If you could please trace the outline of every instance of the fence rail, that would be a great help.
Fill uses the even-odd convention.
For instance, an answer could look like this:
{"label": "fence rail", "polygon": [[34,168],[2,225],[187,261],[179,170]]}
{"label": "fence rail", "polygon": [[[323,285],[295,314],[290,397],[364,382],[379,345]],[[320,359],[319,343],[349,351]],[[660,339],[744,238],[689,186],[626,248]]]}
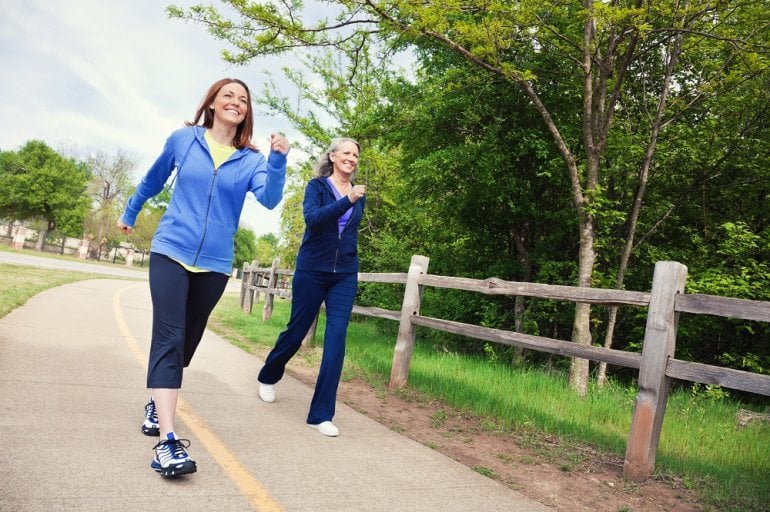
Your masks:
{"label": "fence rail", "polygon": [[[404,285],[404,296],[400,312],[373,307],[354,306],[353,313],[397,321],[399,325],[389,386],[397,389],[406,385],[415,341],[416,326],[420,326],[486,341],[569,357],[576,357],[639,370],[638,379],[639,390],[633,411],[623,470],[623,475],[637,482],[645,481],[652,475],[671,379],[716,385],[770,397],[770,376],[699,363],[674,359],[679,313],[703,314],[756,321],[770,322],[770,302],[684,293],[687,268],[678,262],[659,262],[655,265],[651,293],[506,281],[497,278],[477,279],[432,275],[427,273],[429,258],[414,255],[407,273],[359,273],[358,281]],[[648,311],[642,353],[582,345],[567,341],[419,315],[424,286],[455,289],[491,295],[515,295],[596,305],[645,307]],[[277,269],[277,259],[270,268],[259,268],[256,262],[244,265],[240,307],[249,314],[261,293],[266,297],[262,320],[271,318],[274,296],[291,300],[290,278],[293,272]],[[315,323],[306,338],[314,337]]]}

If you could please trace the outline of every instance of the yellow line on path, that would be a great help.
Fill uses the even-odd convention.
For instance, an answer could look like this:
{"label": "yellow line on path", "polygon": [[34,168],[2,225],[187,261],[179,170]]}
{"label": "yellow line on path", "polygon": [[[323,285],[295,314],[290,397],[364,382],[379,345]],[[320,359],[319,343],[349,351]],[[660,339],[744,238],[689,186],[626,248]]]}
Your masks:
{"label": "yellow line on path", "polygon": [[[198,439],[215,461],[246,497],[254,509],[260,512],[282,512],[281,508],[261,484],[203,421],[186,401],[180,396],[178,400],[177,414]],[[147,366],[147,356],[141,349],[129,329],[122,311],[120,299],[124,291],[137,286],[133,285],[120,290],[113,296],[113,307],[116,320],[127,345],[146,372]]]}

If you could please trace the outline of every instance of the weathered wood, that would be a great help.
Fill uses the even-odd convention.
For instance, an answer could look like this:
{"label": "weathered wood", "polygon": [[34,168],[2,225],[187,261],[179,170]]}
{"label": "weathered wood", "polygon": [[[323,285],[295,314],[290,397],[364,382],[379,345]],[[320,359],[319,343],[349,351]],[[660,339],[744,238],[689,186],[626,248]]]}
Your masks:
{"label": "weathered wood", "polygon": [[247,281],[248,283],[249,264],[245,263],[243,265],[241,280],[241,284],[239,302],[240,308],[245,312],[245,304],[247,297],[248,286]]}
{"label": "weathered wood", "polygon": [[383,318],[398,321],[400,318],[400,312],[398,311],[387,310],[382,308],[375,307],[371,307],[357,306],[353,305],[352,313],[366,316]]}
{"label": "weathered wood", "polygon": [[639,390],[635,403],[625,457],[623,475],[638,483],[644,481],[652,474],[667,402],[670,380],[666,375],[666,363],[674,355],[678,314],[675,310],[676,295],[683,293],[687,275],[687,268],[679,263],[673,262],[658,262],[655,266],[638,381]]}
{"label": "weathered wood", "polygon": [[770,322],[770,302],[723,297],[701,294],[683,294],[676,297],[676,311],[698,314],[706,314],[739,319]]}
{"label": "weathered wood", "polygon": [[641,292],[622,290],[604,289],[507,281],[496,278],[491,278],[482,280],[466,278],[442,276],[427,274],[419,277],[419,284],[442,288],[449,288],[482,293],[488,295],[516,295],[534,297],[544,299],[561,300],[602,305],[615,306],[629,305],[634,306],[647,306],[650,299],[650,294]]}
{"label": "weathered wood", "polygon": [[579,345],[570,341],[559,340],[509,331],[422,316],[412,316],[412,323],[434,329],[487,341],[570,357],[579,357],[596,361],[603,361],[613,365],[639,369],[641,361],[641,354],[600,347]]}
{"label": "weathered wood", "polygon": [[274,289],[277,281],[276,272],[279,262],[279,260],[276,256],[273,260],[267,281],[267,288],[265,292],[265,303],[263,307],[262,320],[264,322],[268,321],[272,316],[274,297]]}
{"label": "weathered wood", "polygon": [[358,282],[369,282],[397,284],[405,284],[407,279],[407,273],[358,273]]}
{"label": "weathered wood", "polygon": [[419,315],[423,288],[418,282],[418,277],[428,271],[429,257],[413,255],[411,261],[405,286],[405,291],[400,316],[400,320],[389,384],[391,389],[404,387],[407,382],[411,357],[413,351],[416,331],[416,325],[411,321],[413,316]]}
{"label": "weathered wood", "polygon": [[287,290],[275,290],[273,291],[273,295],[277,296],[277,297],[289,300],[291,300],[292,296],[292,293],[290,289],[285,289]]}
{"label": "weathered wood", "polygon": [[320,314],[320,308],[319,311],[316,315],[308,331],[303,339],[301,343],[302,346],[311,347],[315,346],[315,340],[318,323],[319,318]]}
{"label": "weathered wood", "polygon": [[705,364],[674,359],[669,359],[666,368],[666,375],[670,377],[704,384],[717,385],[733,389],[770,396],[770,375],[766,375],[709,365]]}
{"label": "weathered wood", "polygon": [[258,275],[257,270],[258,266],[256,260],[248,266],[248,270],[244,272],[244,282],[246,286],[246,291],[244,303],[242,305],[242,310],[247,313],[251,314],[255,297],[255,290],[254,285]]}

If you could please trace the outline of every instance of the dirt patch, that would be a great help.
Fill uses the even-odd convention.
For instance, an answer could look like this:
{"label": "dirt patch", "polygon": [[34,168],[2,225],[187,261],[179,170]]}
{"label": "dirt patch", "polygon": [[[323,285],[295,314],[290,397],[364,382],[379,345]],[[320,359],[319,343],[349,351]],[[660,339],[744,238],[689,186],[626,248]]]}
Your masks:
{"label": "dirt patch", "polygon": [[[545,436],[536,432],[514,432],[500,428],[489,421],[454,409],[440,402],[427,399],[413,390],[390,392],[383,386],[373,386],[359,377],[341,381],[338,393],[338,400],[389,428],[437,451],[511,488],[560,512],[590,511],[595,512],[698,512],[705,509],[698,502],[696,493],[687,489],[677,480],[652,480],[642,484],[627,482],[622,475],[622,457],[600,453],[588,447],[562,443],[558,438]],[[312,387],[315,382],[317,365],[304,364],[299,356],[286,369],[291,376]],[[318,358],[304,349],[300,353],[312,360]]]}

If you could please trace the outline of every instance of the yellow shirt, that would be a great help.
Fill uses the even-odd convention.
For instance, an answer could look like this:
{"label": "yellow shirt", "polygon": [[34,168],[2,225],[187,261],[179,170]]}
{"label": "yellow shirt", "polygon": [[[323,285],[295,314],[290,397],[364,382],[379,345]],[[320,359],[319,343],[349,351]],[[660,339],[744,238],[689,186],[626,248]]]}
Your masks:
{"label": "yellow shirt", "polygon": [[215,168],[219,168],[235,151],[234,147],[230,145],[224,145],[217,142],[210,133],[208,129],[204,135],[205,140],[208,146]]}

